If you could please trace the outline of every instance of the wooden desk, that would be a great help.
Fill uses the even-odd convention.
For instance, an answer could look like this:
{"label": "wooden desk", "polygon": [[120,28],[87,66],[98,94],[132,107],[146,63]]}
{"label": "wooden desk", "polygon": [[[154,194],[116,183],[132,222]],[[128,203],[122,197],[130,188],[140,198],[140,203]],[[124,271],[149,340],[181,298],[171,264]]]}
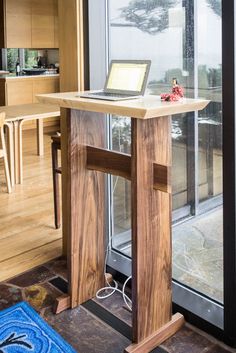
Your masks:
{"label": "wooden desk", "polygon": [[0,112],[4,111],[6,114],[5,124],[8,128],[9,144],[9,160],[11,179],[12,185],[17,184],[21,184],[23,181],[23,174],[22,151],[22,127],[23,123],[27,120],[37,120],[37,151],[39,156],[42,156],[44,152],[43,125],[43,119],[50,117],[56,117],[60,116],[60,111],[58,106],[47,104],[33,103],[29,104],[6,106],[0,106]]}
{"label": "wooden desk", "polygon": [[[104,173],[122,176],[131,180],[132,206],[132,295],[133,309],[132,313],[133,343],[124,352],[141,353],[149,352],[179,329],[184,321],[183,316],[179,314],[172,315],[171,266],[171,185],[170,180],[171,158],[171,114],[180,113],[203,109],[209,101],[187,99],[181,102],[161,102],[159,97],[151,96],[135,100],[115,102],[76,98],[74,93],[61,93],[37,96],[41,103],[55,103],[61,106],[62,158],[63,210],[63,236],[67,241],[69,272],[69,298],[64,298],[59,305],[69,306],[73,308],[95,296],[97,290],[104,285],[105,213],[105,184]],[[131,156],[106,150],[105,135],[105,113],[116,114],[120,116],[131,116],[132,132],[132,141]]]}

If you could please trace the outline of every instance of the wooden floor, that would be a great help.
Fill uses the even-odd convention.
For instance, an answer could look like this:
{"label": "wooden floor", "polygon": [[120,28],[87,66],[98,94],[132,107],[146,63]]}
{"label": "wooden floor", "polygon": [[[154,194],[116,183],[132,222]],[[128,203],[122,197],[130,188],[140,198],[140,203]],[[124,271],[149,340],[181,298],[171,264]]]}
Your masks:
{"label": "wooden floor", "polygon": [[6,193],[6,188],[2,161],[0,161],[0,265],[0,281],[8,279],[31,268],[35,267],[61,255],[62,248],[61,231],[54,229],[53,203],[51,164],[50,136],[53,132],[51,127],[51,131],[46,131],[45,136],[45,154],[42,158],[36,155],[36,137],[35,130],[27,130],[23,132],[23,148],[24,180],[23,185],[16,185],[11,195]]}

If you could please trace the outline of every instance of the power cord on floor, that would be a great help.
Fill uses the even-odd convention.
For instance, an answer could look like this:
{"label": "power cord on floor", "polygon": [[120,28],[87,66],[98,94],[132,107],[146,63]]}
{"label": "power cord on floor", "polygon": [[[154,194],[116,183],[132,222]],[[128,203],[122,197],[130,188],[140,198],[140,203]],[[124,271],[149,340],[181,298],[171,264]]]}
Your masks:
{"label": "power cord on floor", "polygon": [[[113,278],[112,281],[114,284],[114,286],[110,285],[110,284],[107,279],[106,274],[106,267],[108,252],[108,246],[106,251],[105,262],[104,271],[105,279],[107,286],[104,287],[98,290],[96,294],[96,298],[99,299],[105,299],[111,296],[116,292],[118,292],[122,294],[124,302],[127,307],[131,312],[132,310],[132,302],[130,298],[125,294],[125,289],[128,282],[132,277],[133,276],[128,277],[124,283],[122,287],[122,290],[118,288],[118,284]],[[107,290],[111,292],[107,294],[100,294],[105,291]]]}

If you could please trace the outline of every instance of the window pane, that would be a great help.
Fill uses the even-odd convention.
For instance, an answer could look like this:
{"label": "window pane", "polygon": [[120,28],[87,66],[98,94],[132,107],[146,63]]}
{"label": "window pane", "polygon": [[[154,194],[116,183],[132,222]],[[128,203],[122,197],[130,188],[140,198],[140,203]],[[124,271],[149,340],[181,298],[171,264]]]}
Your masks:
{"label": "window pane", "polygon": [[13,72],[15,72],[16,68],[16,63],[19,58],[19,50],[17,49],[7,49],[7,67],[8,71]]}
{"label": "window pane", "polygon": [[[173,275],[174,279],[220,302],[223,300],[223,264],[222,241],[222,146],[221,131],[222,127],[221,84],[221,1],[204,0],[186,1],[175,0],[150,2],[145,0],[134,1],[124,0],[119,1],[109,0],[109,59],[151,59],[152,63],[148,83],[147,94],[158,94],[170,91],[172,78],[176,77],[185,90],[186,97],[204,97],[212,101],[203,112],[174,116],[172,120],[173,163],[172,174],[173,196]],[[130,182],[118,177],[112,177],[112,208],[113,222],[112,245],[114,249],[131,257],[130,234],[131,219],[130,196]],[[130,119],[112,117],[112,149],[130,153]]]}
{"label": "window pane", "polygon": [[221,54],[222,50],[221,45],[221,1],[199,1],[198,14],[198,21],[200,21],[198,28],[198,96],[207,98],[211,101],[205,110],[199,113],[199,194],[200,202],[209,199],[222,193],[222,67]]}
{"label": "window pane", "polygon": [[36,50],[25,49],[24,52],[24,63],[25,61],[24,67],[27,68],[32,68],[33,66],[37,66],[37,63],[38,51]]}
{"label": "window pane", "polygon": [[[111,0],[109,3],[110,32],[109,55],[109,59],[151,59],[152,61],[148,84],[147,93],[154,94],[158,94],[162,92],[168,92],[171,88],[172,78],[177,77],[184,85],[183,62],[182,52],[183,48],[184,12],[180,1],[167,1],[160,6],[151,8],[147,1],[141,1],[137,2],[124,0],[120,1]],[[176,158],[174,158],[173,173],[176,176],[173,181],[173,188],[174,192],[173,203],[175,209],[187,205],[186,155],[186,120],[183,115],[182,117],[175,116],[173,119],[172,137],[173,135],[173,152]],[[119,238],[124,238],[124,231],[126,239],[130,238],[130,195],[126,195],[130,190],[130,183],[122,178],[118,177],[113,177],[113,227],[114,234],[119,234]],[[129,153],[131,137],[130,134],[130,119],[122,119],[113,117],[112,122],[112,141],[113,149]],[[120,244],[124,241],[118,241],[118,237],[113,240]],[[168,47],[164,44],[168,42]]]}

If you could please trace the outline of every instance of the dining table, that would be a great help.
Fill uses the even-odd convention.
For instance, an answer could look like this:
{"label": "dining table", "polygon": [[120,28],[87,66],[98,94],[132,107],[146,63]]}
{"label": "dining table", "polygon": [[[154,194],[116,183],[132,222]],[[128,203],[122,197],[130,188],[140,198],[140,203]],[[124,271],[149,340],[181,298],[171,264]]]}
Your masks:
{"label": "dining table", "polygon": [[42,157],[44,153],[44,144],[43,123],[43,119],[50,117],[60,117],[60,109],[58,105],[49,104],[33,103],[30,104],[13,105],[5,106],[0,106],[0,112],[5,112],[5,116],[6,116],[4,124],[8,131],[7,135],[8,147],[8,155],[10,171],[11,181],[13,187],[15,183],[16,184],[23,184],[23,163],[22,132],[23,124],[27,121],[32,120],[36,120],[37,132],[37,154]]}

